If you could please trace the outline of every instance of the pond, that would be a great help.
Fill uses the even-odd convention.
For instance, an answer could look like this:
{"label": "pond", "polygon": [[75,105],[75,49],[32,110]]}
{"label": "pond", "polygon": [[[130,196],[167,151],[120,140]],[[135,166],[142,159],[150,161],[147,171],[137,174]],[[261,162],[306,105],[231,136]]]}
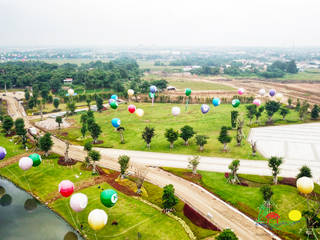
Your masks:
{"label": "pond", "polygon": [[78,240],[76,239],[83,240],[83,238],[67,223],[59,216],[44,205],[39,202],[28,193],[19,188],[9,181],[0,177],[0,239],[3,240]]}

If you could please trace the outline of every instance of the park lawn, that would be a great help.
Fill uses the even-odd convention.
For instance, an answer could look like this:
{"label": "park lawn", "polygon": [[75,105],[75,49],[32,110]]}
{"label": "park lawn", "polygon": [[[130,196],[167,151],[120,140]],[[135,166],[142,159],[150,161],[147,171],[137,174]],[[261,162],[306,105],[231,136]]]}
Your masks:
{"label": "park lawn", "polygon": [[282,78],[277,78],[276,80],[282,81],[284,80],[301,81],[320,81],[320,72],[314,70],[313,72],[311,69],[303,72],[300,72],[296,74],[288,74],[288,73]]}
{"label": "park lawn", "polygon": [[56,155],[52,154],[49,159],[43,159],[41,164],[37,167],[33,167],[27,171],[21,170],[18,165],[18,162],[5,167],[0,169],[0,175],[1,175],[9,179],[16,184],[27,191],[31,192],[38,196],[42,201],[48,201],[58,193],[58,187],[59,183],[63,180],[70,180],[77,186],[78,183],[93,178],[91,172],[87,171],[82,171],[80,167],[82,163],[78,163],[75,165],[69,167],[61,166],[57,163],[58,159]]}
{"label": "park lawn", "polygon": [[174,81],[169,81],[168,85],[176,87],[179,90],[183,90],[187,88],[191,88],[193,90],[208,90],[206,91],[214,90],[231,91],[236,90],[230,86],[222,84],[206,82],[201,81],[183,80],[172,80]]}
{"label": "park lawn", "polygon": [[25,151],[22,146],[21,144],[15,144],[13,143],[13,139],[10,137],[5,137],[4,133],[1,132],[0,135],[0,146],[4,147],[6,149],[7,153],[6,157],[2,160],[0,160],[1,161],[5,161],[10,158],[17,155],[24,153]]}
{"label": "park lawn", "polygon": [[[70,223],[74,227],[80,231],[90,239],[106,239],[110,238],[115,239],[137,239],[138,233],[141,234],[142,239],[168,239],[168,240],[175,239],[179,240],[185,239],[189,239],[188,236],[181,225],[175,220],[165,215],[148,205],[134,198],[128,196],[118,191],[118,196],[119,198],[115,206],[111,208],[104,207],[100,201],[100,194],[101,190],[96,186],[93,186],[80,191],[88,196],[88,205],[86,209],[80,213],[76,213],[71,210],[69,206],[69,199],[63,198],[57,200],[50,206]],[[105,210],[108,215],[108,221],[106,226],[101,230],[95,232],[88,225],[87,220],[89,212],[96,208]],[[104,189],[112,188],[106,182],[100,185]],[[115,226],[110,224],[114,221],[117,221],[119,225]],[[80,230],[81,223],[83,226],[83,231]]]}
{"label": "park lawn", "polygon": [[[210,111],[206,114],[201,113],[199,104],[190,104],[187,111],[185,111],[185,105],[181,104],[164,104],[158,103],[153,106],[149,103],[134,103],[136,107],[144,109],[145,114],[142,118],[138,118],[135,114],[130,114],[127,110],[127,105],[119,105],[117,110],[108,110],[101,113],[95,113],[96,122],[101,126],[102,132],[99,139],[105,142],[96,146],[114,148],[147,151],[146,145],[141,136],[143,129],[147,126],[155,127],[155,136],[152,140],[151,145],[151,151],[156,152],[162,152],[182,154],[189,154],[248,159],[264,159],[259,153],[255,158],[251,154],[251,147],[249,143],[244,141],[241,147],[236,146],[236,130],[230,130],[229,132],[232,137],[232,142],[228,145],[230,150],[226,153],[222,151],[223,145],[217,140],[222,126],[230,126],[230,112],[235,109],[229,104],[223,104],[218,107],[210,106]],[[197,134],[206,135],[210,137],[204,151],[200,153],[194,137],[190,141],[190,145],[186,146],[180,137],[174,145],[174,149],[170,150],[169,145],[164,135],[166,129],[171,128],[178,130],[185,125],[189,125],[194,128]],[[82,139],[80,131],[81,126],[80,121],[80,114],[70,117],[76,121],[75,125],[68,129],[57,130],[53,132],[62,138],[67,139],[74,143],[83,145],[86,141],[90,140],[89,133],[87,139]],[[275,114],[274,119],[277,124],[300,123],[297,112],[291,111],[284,122],[279,114]],[[112,126],[110,121],[114,118],[119,118],[121,121],[121,126],[125,128],[124,135],[126,143],[120,145],[120,137],[118,132]],[[171,108],[178,105],[181,109],[181,114],[176,117],[172,116]],[[235,110],[245,114],[245,105],[241,105]],[[246,138],[250,129],[247,125],[243,128]],[[267,119],[265,112],[260,123],[264,123]],[[69,133],[66,138],[65,132]]]}

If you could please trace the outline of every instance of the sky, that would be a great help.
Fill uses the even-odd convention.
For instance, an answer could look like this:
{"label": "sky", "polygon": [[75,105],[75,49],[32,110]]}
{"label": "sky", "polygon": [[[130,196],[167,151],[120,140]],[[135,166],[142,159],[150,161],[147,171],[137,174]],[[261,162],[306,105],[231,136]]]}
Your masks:
{"label": "sky", "polygon": [[0,0],[0,47],[9,46],[13,47],[34,46],[40,47],[51,46],[61,47],[68,46],[161,46],[272,46],[283,47],[320,46],[320,0],[199,0],[195,1],[185,0],[50,0]]}

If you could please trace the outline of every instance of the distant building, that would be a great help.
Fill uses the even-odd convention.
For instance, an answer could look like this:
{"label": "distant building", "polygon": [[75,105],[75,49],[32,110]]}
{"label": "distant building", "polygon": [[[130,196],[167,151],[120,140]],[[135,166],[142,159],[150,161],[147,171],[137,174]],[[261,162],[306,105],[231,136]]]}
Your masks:
{"label": "distant building", "polygon": [[167,89],[169,91],[175,91],[177,89],[173,86],[168,86]]}
{"label": "distant building", "polygon": [[73,80],[72,78],[67,78],[63,80],[64,82],[64,84],[72,84]]}

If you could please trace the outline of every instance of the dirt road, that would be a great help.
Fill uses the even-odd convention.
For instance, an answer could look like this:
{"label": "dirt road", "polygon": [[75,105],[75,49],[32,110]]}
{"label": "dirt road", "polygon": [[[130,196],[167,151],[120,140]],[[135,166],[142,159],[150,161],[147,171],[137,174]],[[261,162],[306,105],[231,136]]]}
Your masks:
{"label": "dirt road", "polygon": [[[156,168],[150,167],[148,172],[147,179],[150,182],[161,187],[162,187],[168,184],[173,184],[176,190],[176,195],[196,209],[205,217],[221,229],[230,228],[235,232],[240,239],[249,240],[280,239],[269,231],[261,226],[256,224],[255,222],[240,212],[216,197],[204,189],[192,183]],[[23,108],[14,97],[9,95],[3,98],[8,102],[8,113],[15,119],[21,116],[25,121],[26,127],[31,127]],[[100,166],[117,170],[120,169],[115,157],[111,157],[105,152],[101,151],[102,158],[99,163]],[[69,155],[71,158],[83,161],[86,154],[82,146],[70,145]],[[53,146],[52,151],[61,155],[65,155],[65,143],[56,137],[53,137],[54,146]]]}

